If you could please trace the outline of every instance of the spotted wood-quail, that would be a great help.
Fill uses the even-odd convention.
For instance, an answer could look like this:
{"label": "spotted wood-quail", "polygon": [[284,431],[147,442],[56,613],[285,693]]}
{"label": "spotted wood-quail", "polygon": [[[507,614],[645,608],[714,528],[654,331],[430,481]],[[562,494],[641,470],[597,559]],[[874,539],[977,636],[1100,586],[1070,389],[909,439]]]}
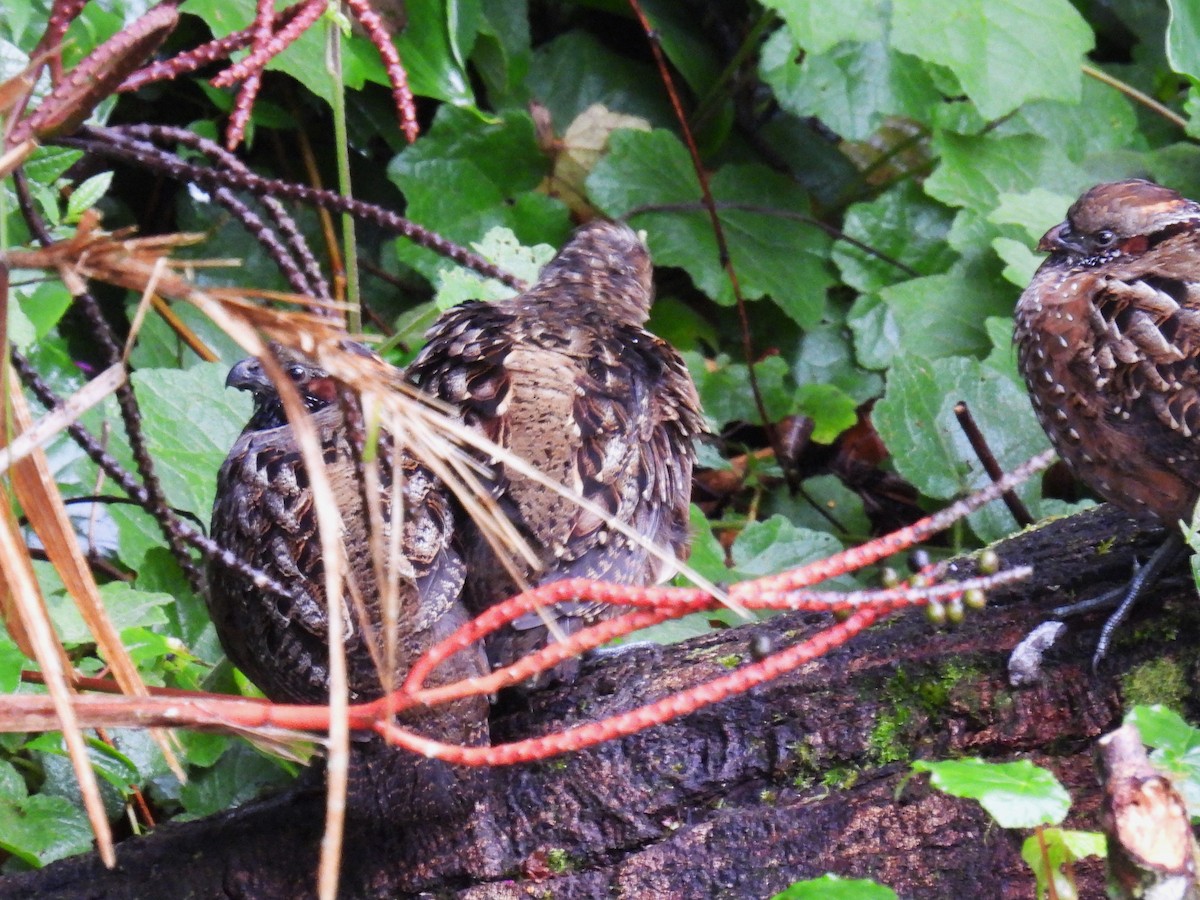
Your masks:
{"label": "spotted wood-quail", "polygon": [[[1094,186],[1073,203],[1065,221],[1046,232],[1037,249],[1050,253],[1019,300],[1014,320],[1018,359],[1039,420],[1064,461],[1098,494],[1133,514],[1161,521],[1173,530],[1178,520],[1190,518],[1200,490],[1200,205],[1169,189],[1137,179]],[[1182,541],[1175,535],[1136,576],[1126,600],[1106,626],[1096,660],[1102,657],[1112,634],[1140,590],[1178,556]]]}
{"label": "spotted wood-quail", "polygon": [[[653,295],[651,262],[645,246],[633,230],[622,223],[596,222],[583,226],[541,272],[536,284],[517,297],[494,303],[471,301],[447,311],[428,332],[428,343],[407,372],[412,382],[461,411],[462,420],[559,483],[587,498],[642,537],[681,557],[686,552],[694,438],[704,430],[695,388],[681,357],[672,347],[644,329]],[[630,584],[653,584],[672,569],[594,514],[498,459],[491,461],[490,487],[502,510],[518,525],[541,560],[540,569],[522,572],[530,585],[579,576]],[[467,572],[463,601],[474,615],[516,592],[517,588],[477,529],[466,523],[459,530]],[[548,630],[537,616],[529,614],[490,639],[487,651],[493,666],[506,665],[546,643]],[[559,605],[556,622],[566,634],[609,613],[603,606],[579,602]],[[569,664],[556,673],[561,679],[574,676]]]}

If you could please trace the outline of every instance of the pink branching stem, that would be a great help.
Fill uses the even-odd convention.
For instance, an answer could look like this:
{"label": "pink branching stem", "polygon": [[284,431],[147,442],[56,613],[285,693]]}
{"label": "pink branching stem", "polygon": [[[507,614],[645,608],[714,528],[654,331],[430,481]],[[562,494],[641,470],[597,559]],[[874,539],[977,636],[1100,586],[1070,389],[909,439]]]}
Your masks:
{"label": "pink branching stem", "polygon": [[399,728],[387,721],[376,722],[375,730],[391,743],[422,755],[469,766],[504,765],[534,761],[562,753],[576,751],[605,741],[627,736],[685,715],[766,683],[828,653],[832,649],[843,644],[893,610],[883,606],[864,608],[805,641],[731,673],[628,712],[597,722],[580,725],[546,736],[487,747],[466,747],[430,740]]}
{"label": "pink branching stem", "polygon": [[248,56],[211,79],[210,84],[219,88],[228,87],[246,78],[253,72],[262,69],[270,59],[279,54],[301,36],[323,14],[327,7],[327,0],[306,0],[293,18],[270,37],[266,44],[255,47]]}
{"label": "pink branching stem", "polygon": [[[262,69],[254,69],[244,80],[237,94],[226,130],[226,148],[232,152],[242,141],[253,110],[254,103],[262,83]],[[253,36],[253,45],[256,49],[268,46],[273,36],[273,0],[257,0],[255,20],[252,26]]]}
{"label": "pink branching stem", "polygon": [[388,75],[400,127],[409,143],[413,143],[419,135],[414,98],[410,89],[405,69],[390,35],[381,18],[366,0],[346,0],[352,14],[360,23],[383,61]]}
{"label": "pink branching stem", "polygon": [[783,573],[733,585],[729,591],[730,597],[748,607],[773,602],[774,598],[863,567],[907,549],[941,531],[1016,486],[1047,465],[1054,457],[1053,450],[1047,450],[1015,469],[1012,473],[938,512],[911,525],[857,547],[851,548],[818,561]]}
{"label": "pink branching stem", "polygon": [[[250,117],[254,110],[254,101],[258,96],[258,89],[263,87],[263,68],[257,68],[246,77],[233,101],[233,112],[229,114],[229,123],[226,129],[226,150],[235,150],[246,135],[246,127],[250,122]],[[266,47],[275,33],[272,27],[275,9],[275,0],[259,0],[254,15],[254,23],[251,27],[254,33],[253,48]]]}
{"label": "pink branching stem", "polygon": [[[137,90],[150,83],[178,78],[218,61],[228,58],[231,54],[250,45],[255,37],[255,25],[246,28],[179,54],[171,59],[157,61],[146,66],[126,78],[117,89],[121,92],[129,92]],[[273,19],[272,30],[277,31],[292,21],[304,5],[296,4],[282,11]]]}
{"label": "pink branching stem", "polygon": [[87,0],[53,0],[45,31],[31,55],[35,60],[41,53],[50,51],[49,63],[52,83],[57,84],[63,77],[61,43],[71,23],[77,18]]}

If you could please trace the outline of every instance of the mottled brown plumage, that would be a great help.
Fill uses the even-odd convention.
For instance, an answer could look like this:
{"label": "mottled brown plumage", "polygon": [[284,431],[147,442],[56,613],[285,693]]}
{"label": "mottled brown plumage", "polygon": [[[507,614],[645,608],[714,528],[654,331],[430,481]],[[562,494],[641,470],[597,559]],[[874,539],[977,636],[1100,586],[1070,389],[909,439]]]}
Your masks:
{"label": "mottled brown plumage", "polygon": [[[679,353],[643,328],[652,299],[652,268],[646,248],[629,226],[598,221],[581,228],[541,273],[536,284],[520,296],[496,303],[468,302],[448,311],[432,327],[427,345],[407,372],[412,382],[460,410],[464,421],[560,483],[574,489],[644,537],[680,557],[686,553],[694,437],[704,430],[694,386]],[[650,584],[670,574],[670,567],[575,503],[497,460],[492,463],[491,487],[501,507],[522,530],[540,558],[541,569],[524,573],[531,584],[579,576],[630,584]],[[475,615],[517,589],[477,530],[464,524],[459,528],[467,572],[464,602]],[[546,642],[546,629],[537,616],[526,616],[492,638],[487,649],[493,665],[506,665]],[[557,620],[567,634],[607,612],[602,606],[580,603],[560,605]]]}
{"label": "mottled brown plumage", "polygon": [[[328,701],[328,617],[325,599],[323,555],[308,475],[275,388],[256,359],[248,359],[233,367],[226,384],[252,392],[256,411],[220,470],[212,523],[212,538],[292,592],[290,600],[254,586],[248,579],[216,563],[210,566],[208,605],[227,655],[271,700],[316,703]],[[283,368],[300,392],[318,432],[328,474],[341,516],[350,581],[363,600],[366,616],[357,615],[348,590],[342,607],[351,700],[364,701],[382,694],[377,661],[383,659],[380,604],[358,471],[333,380],[321,368],[295,354],[277,347]],[[467,620],[459,599],[465,567],[452,545],[454,520],[441,486],[425,467],[404,453],[401,463],[405,516],[399,576],[401,607],[397,638],[397,683],[416,657]],[[477,698],[406,718],[413,726],[444,739],[474,743],[486,740],[486,702]],[[482,653],[463,653],[439,669],[433,684],[486,672]],[[390,495],[393,443],[386,435],[380,444],[384,528],[390,528]]]}
{"label": "mottled brown plumage", "polygon": [[1015,337],[1019,362],[1039,419],[1058,452],[1088,486],[1129,512],[1157,517],[1170,525],[1190,516],[1200,490],[1200,205],[1151,182],[1132,180],[1092,187],[1070,208],[1066,221],[1048,231],[1038,248],[1050,253],[1017,304]]}

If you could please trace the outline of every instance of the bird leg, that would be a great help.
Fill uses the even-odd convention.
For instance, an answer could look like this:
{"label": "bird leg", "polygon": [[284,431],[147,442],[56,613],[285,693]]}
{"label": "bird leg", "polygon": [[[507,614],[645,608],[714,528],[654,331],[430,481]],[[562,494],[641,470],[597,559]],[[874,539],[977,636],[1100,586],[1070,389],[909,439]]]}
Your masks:
{"label": "bird leg", "polygon": [[1052,614],[1060,619],[1098,610],[1116,608],[1103,625],[1093,657],[1093,668],[1097,669],[1109,650],[1113,636],[1149,587],[1156,583],[1168,569],[1186,555],[1188,549],[1181,534],[1174,530],[1145,563],[1137,568],[1129,582],[1124,586],[1091,598],[1054,609]]}

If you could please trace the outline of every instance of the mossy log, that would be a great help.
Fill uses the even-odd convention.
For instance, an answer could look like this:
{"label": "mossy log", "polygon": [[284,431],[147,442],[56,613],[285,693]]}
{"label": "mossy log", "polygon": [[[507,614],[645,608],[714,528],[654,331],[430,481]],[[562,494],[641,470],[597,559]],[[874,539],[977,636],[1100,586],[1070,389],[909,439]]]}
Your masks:
{"label": "mossy log", "polygon": [[[947,797],[908,775],[910,759],[974,755],[996,760],[1027,758],[1054,771],[1075,799],[1067,826],[1098,830],[1100,793],[1091,756],[1094,739],[1118,725],[1127,703],[1160,700],[1192,713],[1196,702],[1195,652],[1179,635],[1196,633],[1195,593],[1182,569],[1126,627],[1101,675],[1093,675],[1089,661],[1099,619],[1081,620],[1047,658],[1047,677],[1035,687],[1015,691],[1006,684],[1005,662],[1013,646],[1057,604],[1127,579],[1135,554],[1145,555],[1161,537],[1105,506],[1030,530],[997,546],[1005,565],[1033,564],[1034,579],[992,597],[989,607],[955,630],[935,631],[919,613],[896,617],[784,679],[666,725],[571,756],[492,771],[469,820],[404,822],[403,814],[358,816],[347,831],[343,897],[387,897],[424,892],[445,897],[762,897],[822,872],[877,879],[907,898],[1033,898],[1033,877],[1018,855],[1024,834],[999,829],[976,804]],[[107,872],[95,858],[69,859],[40,871],[0,878],[3,897],[300,897],[312,895],[324,800],[315,785],[197,822],[169,825],[118,846],[119,867]],[[822,616],[787,613],[756,626],[731,629],[665,648],[643,647],[589,661],[575,686],[534,693],[524,708],[496,720],[495,738],[523,735],[623,710],[725,672],[732,655],[748,659],[753,636],[762,634],[780,647],[822,626]],[[1091,860],[1076,867],[1081,896],[1103,896],[1103,865]]]}

